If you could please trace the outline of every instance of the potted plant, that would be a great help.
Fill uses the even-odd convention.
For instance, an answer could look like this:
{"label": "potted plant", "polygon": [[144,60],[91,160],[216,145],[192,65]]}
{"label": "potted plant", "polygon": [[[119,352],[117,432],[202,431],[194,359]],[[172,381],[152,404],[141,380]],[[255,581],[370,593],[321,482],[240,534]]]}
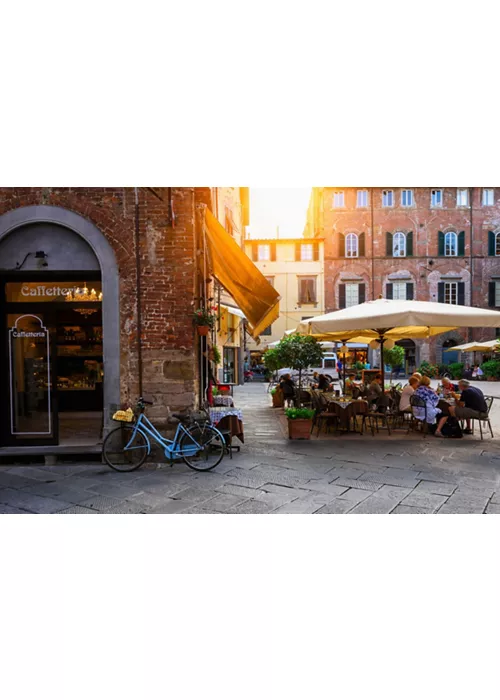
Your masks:
{"label": "potted plant", "polygon": [[424,360],[421,363],[420,367],[418,368],[418,372],[424,376],[428,376],[429,378],[433,378],[438,376],[438,367]]}
{"label": "potted plant", "polygon": [[289,439],[310,439],[310,437],[314,415],[314,410],[307,408],[287,408],[285,412],[288,422]]}
{"label": "potted plant", "polygon": [[487,381],[497,381],[500,377],[500,360],[488,360],[481,365],[481,369],[482,369],[486,377]]}
{"label": "potted plant", "polygon": [[283,393],[280,387],[277,387],[273,389],[272,388],[271,393],[273,405],[274,408],[280,408],[284,406],[284,398]]}
{"label": "potted plant", "polygon": [[464,365],[463,363],[455,362],[454,363],[450,363],[448,366],[449,372],[450,372],[453,379],[460,379],[463,377]]}
{"label": "potted plant", "polygon": [[217,346],[216,347],[215,345],[211,347],[210,352],[210,359],[216,366],[220,365],[221,361],[221,355]]}
{"label": "potted plant", "polygon": [[211,312],[214,309],[201,308],[194,310],[193,317],[193,323],[197,329],[198,334],[201,336],[207,336],[210,329],[214,328],[216,316]]}
{"label": "potted plant", "polygon": [[390,367],[390,383],[392,384],[393,373],[395,369],[399,369],[404,365],[405,357],[405,351],[403,347],[396,345],[390,349],[384,349],[384,364]]}

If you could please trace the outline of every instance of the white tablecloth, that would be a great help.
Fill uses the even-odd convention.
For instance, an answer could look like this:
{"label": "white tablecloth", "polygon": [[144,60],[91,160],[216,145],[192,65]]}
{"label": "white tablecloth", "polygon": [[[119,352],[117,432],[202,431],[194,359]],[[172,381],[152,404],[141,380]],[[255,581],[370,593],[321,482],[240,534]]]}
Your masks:
{"label": "white tablecloth", "polygon": [[235,416],[243,422],[243,415],[241,409],[231,408],[211,408],[209,412],[212,423],[216,425],[221,419],[227,416]]}

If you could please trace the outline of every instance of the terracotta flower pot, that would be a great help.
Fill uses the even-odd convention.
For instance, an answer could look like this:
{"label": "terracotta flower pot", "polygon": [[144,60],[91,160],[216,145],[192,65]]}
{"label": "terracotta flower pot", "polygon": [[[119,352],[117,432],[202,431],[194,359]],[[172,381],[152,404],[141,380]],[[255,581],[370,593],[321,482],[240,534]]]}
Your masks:
{"label": "terracotta flower pot", "polygon": [[272,396],[272,404],[274,408],[280,408],[284,406],[284,400],[283,393],[280,391],[276,391]]}
{"label": "terracotta flower pot", "polygon": [[197,328],[198,335],[203,336],[207,336],[209,331],[209,326],[205,326],[199,325]]}
{"label": "terracotta flower pot", "polygon": [[312,419],[288,419],[289,439],[305,439],[309,440],[311,432],[312,424]]}

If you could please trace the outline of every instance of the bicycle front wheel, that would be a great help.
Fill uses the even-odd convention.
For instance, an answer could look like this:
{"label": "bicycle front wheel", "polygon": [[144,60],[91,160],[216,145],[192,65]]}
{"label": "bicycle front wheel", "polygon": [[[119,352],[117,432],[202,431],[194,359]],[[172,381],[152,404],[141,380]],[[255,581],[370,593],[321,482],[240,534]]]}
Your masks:
{"label": "bicycle front wheel", "polygon": [[180,449],[186,453],[183,457],[184,462],[191,468],[198,471],[209,471],[218,465],[224,456],[225,447],[224,438],[214,427],[209,424],[197,424],[187,429],[188,433],[184,434],[180,442]]}
{"label": "bicycle front wheel", "polygon": [[113,430],[108,434],[103,443],[102,454],[105,461],[111,468],[117,471],[124,472],[133,471],[137,469],[143,464],[147,457],[148,451],[148,446],[146,438],[141,432],[137,431],[133,438],[134,427],[129,425],[123,425]]}

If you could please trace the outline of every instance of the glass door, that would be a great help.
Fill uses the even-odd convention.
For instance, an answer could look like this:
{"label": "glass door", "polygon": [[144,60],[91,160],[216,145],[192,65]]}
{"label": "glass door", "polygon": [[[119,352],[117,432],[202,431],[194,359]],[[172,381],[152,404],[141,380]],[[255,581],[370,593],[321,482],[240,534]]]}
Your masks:
{"label": "glass door", "polygon": [[6,442],[11,445],[42,445],[57,444],[58,437],[52,348],[55,328],[50,324],[50,313],[35,311],[31,312],[21,311],[6,314],[7,365],[8,383],[7,397],[8,401],[5,431]]}

